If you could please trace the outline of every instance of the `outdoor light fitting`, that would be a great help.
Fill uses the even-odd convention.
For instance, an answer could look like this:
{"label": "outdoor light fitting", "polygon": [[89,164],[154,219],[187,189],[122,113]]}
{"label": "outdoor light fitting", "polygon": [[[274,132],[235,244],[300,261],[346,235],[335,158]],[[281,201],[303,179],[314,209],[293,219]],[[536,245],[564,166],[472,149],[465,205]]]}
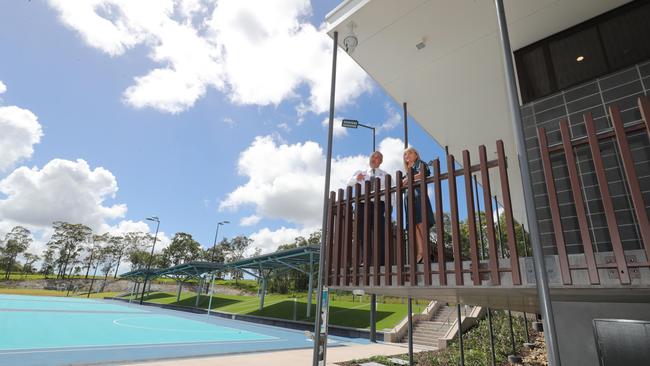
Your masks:
{"label": "outdoor light fitting", "polygon": [[146,220],[150,221],[159,222],[159,218],[156,216],[150,216],[152,217],[147,217]]}
{"label": "outdoor light fitting", "polygon": [[423,49],[426,45],[422,40],[421,42],[420,42],[416,44],[416,48],[419,50]]}
{"label": "outdoor light fitting", "polygon": [[358,120],[348,119],[343,119],[342,122],[342,126],[348,128],[358,128],[359,124],[359,122]]}
{"label": "outdoor light fitting", "polygon": [[585,57],[581,55],[577,57],[576,60],[578,62],[579,62],[583,61]]}

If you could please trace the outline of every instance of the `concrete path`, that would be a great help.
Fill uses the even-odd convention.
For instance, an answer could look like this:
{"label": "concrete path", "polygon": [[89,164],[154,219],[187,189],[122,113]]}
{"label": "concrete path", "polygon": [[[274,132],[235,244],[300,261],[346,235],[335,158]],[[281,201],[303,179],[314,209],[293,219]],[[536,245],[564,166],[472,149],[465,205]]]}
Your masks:
{"label": "concrete path", "polygon": [[[178,359],[127,364],[131,366],[213,366],[217,365],[240,366],[262,365],[269,366],[307,366],[312,364],[312,349],[301,349],[299,350],[279,351],[237,355],[182,359]],[[327,357],[327,365],[334,365],[338,362],[348,361],[355,359],[361,359],[377,355],[391,355],[407,353],[408,349],[405,345],[389,343],[378,343],[376,344],[342,346],[332,347],[328,348]],[[419,352],[418,348],[414,346],[414,352]]]}

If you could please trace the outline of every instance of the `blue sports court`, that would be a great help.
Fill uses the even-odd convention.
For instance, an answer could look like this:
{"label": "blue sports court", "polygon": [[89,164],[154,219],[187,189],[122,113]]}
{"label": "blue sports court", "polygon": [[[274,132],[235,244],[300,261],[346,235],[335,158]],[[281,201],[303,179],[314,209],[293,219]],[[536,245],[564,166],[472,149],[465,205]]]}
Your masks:
{"label": "blue sports court", "polygon": [[[291,349],[312,348],[312,342],[300,331],[256,324],[200,314],[195,314],[106,300],[10,295],[0,295],[0,365],[61,365],[132,361]],[[366,343],[366,340],[334,337],[329,340],[331,345],[343,345],[347,343]]]}

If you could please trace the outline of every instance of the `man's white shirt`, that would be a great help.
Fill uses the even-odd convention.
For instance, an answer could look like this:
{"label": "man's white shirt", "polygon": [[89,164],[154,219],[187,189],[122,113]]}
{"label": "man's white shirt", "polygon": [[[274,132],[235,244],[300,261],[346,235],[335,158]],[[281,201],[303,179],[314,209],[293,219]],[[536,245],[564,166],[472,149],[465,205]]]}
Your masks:
{"label": "man's white shirt", "polygon": [[[373,185],[376,178],[380,178],[380,186],[382,190],[385,189],[385,180],[386,172],[379,168],[367,168],[369,169],[356,171],[352,177],[348,180],[347,185],[354,187],[357,182],[361,185],[361,194],[365,194],[365,181],[370,181]],[[359,181],[356,177],[360,174],[363,174],[363,180]],[[384,198],[382,194],[381,199],[383,202]]]}

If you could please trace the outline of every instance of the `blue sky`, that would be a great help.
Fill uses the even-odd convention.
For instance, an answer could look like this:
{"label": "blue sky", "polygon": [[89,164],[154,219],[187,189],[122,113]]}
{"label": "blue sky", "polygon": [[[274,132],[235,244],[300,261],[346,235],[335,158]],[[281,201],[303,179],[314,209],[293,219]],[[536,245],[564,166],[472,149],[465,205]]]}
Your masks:
{"label": "blue sky", "polygon": [[[323,38],[322,24],[326,13],[339,3],[330,1],[270,1],[249,5],[234,1],[161,0],[168,11],[137,14],[139,5],[119,0],[96,0],[94,8],[63,0],[7,1],[0,4],[0,79],[5,90],[0,96],[0,132],[6,128],[22,138],[21,128],[31,125],[32,137],[20,145],[18,139],[0,149],[32,148],[34,152],[18,154],[0,172],[0,232],[15,224],[24,224],[46,239],[48,222],[61,219],[83,221],[98,231],[144,229],[144,217],[158,215],[166,238],[179,231],[188,232],[205,246],[212,245],[216,221],[231,220],[231,224],[223,227],[220,236],[250,235],[266,251],[300,233],[315,229],[319,220],[323,169],[318,147],[325,151],[327,106],[329,91],[331,40]],[[354,82],[338,86],[347,104],[338,103],[335,116],[353,118],[380,128],[376,141],[402,138],[401,103],[396,103],[344,55],[340,71]],[[339,179],[362,167],[372,144],[369,130],[351,130],[333,140]],[[443,152],[416,123],[409,124],[410,141],[428,161]],[[26,121],[1,114],[13,107],[32,112],[43,133],[36,139],[34,119]],[[398,167],[400,142],[386,140],[387,166]],[[280,9],[277,14],[264,8],[270,4]],[[187,39],[176,35],[189,30]],[[148,24],[151,19],[160,20],[160,24]],[[85,169],[76,159],[87,161]],[[291,188],[299,191],[293,198]]]}

